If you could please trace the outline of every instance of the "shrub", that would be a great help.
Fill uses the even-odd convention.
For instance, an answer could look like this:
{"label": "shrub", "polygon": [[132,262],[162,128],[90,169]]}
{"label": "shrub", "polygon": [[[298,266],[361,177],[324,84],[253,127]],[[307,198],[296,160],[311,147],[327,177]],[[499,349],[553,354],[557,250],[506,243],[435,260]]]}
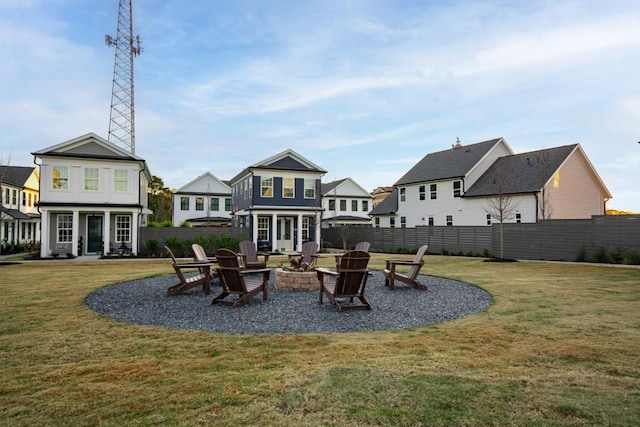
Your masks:
{"label": "shrub", "polygon": [[172,221],[168,220],[164,220],[160,225],[162,227],[173,227],[173,225]]}
{"label": "shrub", "polygon": [[145,251],[147,255],[158,255],[159,251],[159,243],[157,240],[153,239],[148,241],[145,244]]}
{"label": "shrub", "polygon": [[184,221],[180,224],[180,227],[185,228],[190,228],[191,226],[191,224],[187,221],[186,220]]}

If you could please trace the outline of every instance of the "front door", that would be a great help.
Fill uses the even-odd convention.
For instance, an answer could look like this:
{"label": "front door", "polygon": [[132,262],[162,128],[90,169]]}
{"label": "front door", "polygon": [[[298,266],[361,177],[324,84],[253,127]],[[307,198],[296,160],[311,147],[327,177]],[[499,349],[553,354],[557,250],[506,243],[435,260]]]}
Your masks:
{"label": "front door", "polygon": [[87,219],[87,245],[86,249],[87,253],[97,253],[102,250],[103,246],[103,216],[88,216]]}
{"label": "front door", "polygon": [[278,220],[277,239],[277,249],[281,251],[291,251],[294,249],[293,242],[293,222],[291,217],[285,217]]}

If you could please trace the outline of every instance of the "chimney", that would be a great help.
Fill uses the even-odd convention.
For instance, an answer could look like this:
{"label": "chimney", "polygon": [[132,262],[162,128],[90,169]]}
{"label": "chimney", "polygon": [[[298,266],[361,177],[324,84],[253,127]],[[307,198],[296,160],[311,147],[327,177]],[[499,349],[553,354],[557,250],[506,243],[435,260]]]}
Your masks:
{"label": "chimney", "polygon": [[461,142],[460,141],[459,136],[458,138],[457,136],[455,145],[453,145],[453,148],[461,148],[462,146]]}

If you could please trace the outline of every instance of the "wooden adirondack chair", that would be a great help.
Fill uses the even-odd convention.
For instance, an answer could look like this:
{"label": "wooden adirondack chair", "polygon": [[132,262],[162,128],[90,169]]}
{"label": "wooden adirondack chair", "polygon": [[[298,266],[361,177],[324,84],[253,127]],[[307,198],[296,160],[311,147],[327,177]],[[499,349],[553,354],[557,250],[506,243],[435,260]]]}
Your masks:
{"label": "wooden adirondack chair", "polygon": [[[326,295],[334,307],[339,311],[343,309],[362,308],[370,310],[371,306],[364,295],[366,283],[369,276],[369,271],[367,267],[370,257],[367,252],[359,251],[349,251],[341,257],[340,265],[337,272],[322,268],[316,268],[320,282],[319,304],[323,304],[323,295]],[[353,304],[354,298],[359,298],[360,304]],[[339,301],[346,298],[349,298],[349,304]]]}
{"label": "wooden adirondack chair", "polygon": [[[216,262],[215,258],[211,258],[207,256],[206,252],[200,244],[194,243],[192,245],[192,249],[194,253],[194,260],[202,262],[209,262],[211,263]],[[205,269],[209,269],[209,274],[214,278],[217,278],[217,270],[213,269],[210,267],[202,267],[200,270],[201,273],[206,273]]]}
{"label": "wooden adirondack chair", "polygon": [[261,255],[264,257],[264,261],[259,261],[258,252],[257,254],[256,246],[254,242],[250,240],[247,240],[240,242],[239,246],[240,252],[240,256],[242,260],[242,265],[247,269],[265,269],[269,258],[268,254]]}
{"label": "wooden adirondack chair", "polygon": [[[212,300],[212,304],[224,304],[239,307],[245,304],[252,298],[261,292],[263,293],[263,301],[267,300],[268,292],[267,288],[271,269],[252,269],[250,270],[241,268],[238,261],[238,255],[232,251],[227,249],[219,249],[216,253],[216,257],[218,265],[218,274],[223,290],[221,294],[217,296]],[[229,295],[235,295],[239,298],[235,300],[225,300]],[[251,278],[252,275],[262,275],[261,279]]]}
{"label": "wooden adirondack chair", "polygon": [[[212,277],[211,268],[211,263],[199,261],[195,262],[179,263],[176,259],[172,251],[165,245],[165,249],[172,259],[172,265],[179,280],[179,283],[168,288],[167,293],[170,296],[178,294],[194,287],[202,285],[206,295],[210,295]],[[190,270],[197,270],[199,274],[187,276],[184,274]]]}
{"label": "wooden adirondack chair", "polygon": [[[417,277],[424,263],[423,258],[429,245],[423,245],[418,250],[413,261],[401,260],[387,260],[385,270],[383,271],[385,275],[385,286],[388,286],[392,290],[394,289],[395,281],[400,281],[420,290],[427,290],[427,286],[422,284],[417,281]],[[396,266],[410,266],[408,273],[402,273],[396,270]]]}
{"label": "wooden adirondack chair", "polygon": [[[366,252],[368,252],[370,247],[370,243],[365,241],[363,241],[356,244],[354,250]],[[336,269],[338,269],[340,264],[341,256],[342,258],[343,254],[337,254],[339,255],[335,255],[336,267]]]}
{"label": "wooden adirondack chair", "polygon": [[313,241],[308,241],[302,244],[302,251],[300,255],[288,255],[290,263],[293,258],[299,258],[297,261],[306,263],[311,266],[312,265],[317,265],[319,245]]}

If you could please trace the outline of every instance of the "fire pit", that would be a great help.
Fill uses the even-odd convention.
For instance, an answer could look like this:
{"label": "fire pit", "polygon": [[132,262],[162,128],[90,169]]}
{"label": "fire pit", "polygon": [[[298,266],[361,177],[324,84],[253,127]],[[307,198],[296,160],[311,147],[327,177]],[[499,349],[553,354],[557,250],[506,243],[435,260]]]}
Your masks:
{"label": "fire pit", "polygon": [[280,290],[305,291],[319,290],[319,282],[317,278],[317,273],[314,271],[288,271],[282,268],[276,268],[275,273],[275,287]]}

